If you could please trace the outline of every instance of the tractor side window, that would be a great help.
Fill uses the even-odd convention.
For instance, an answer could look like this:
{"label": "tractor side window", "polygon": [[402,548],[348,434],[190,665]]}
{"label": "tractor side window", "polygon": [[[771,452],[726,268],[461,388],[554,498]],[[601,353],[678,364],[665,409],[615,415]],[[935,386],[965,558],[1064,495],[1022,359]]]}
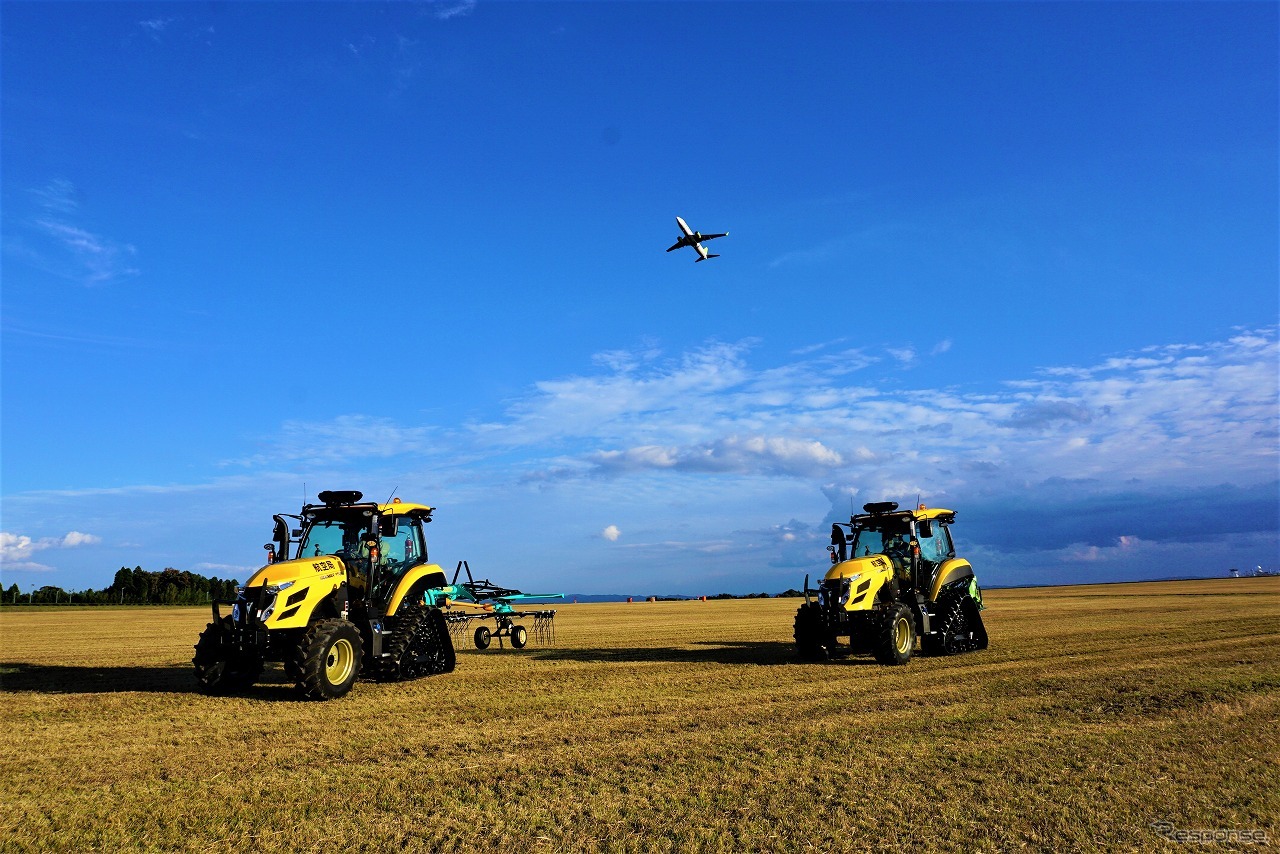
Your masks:
{"label": "tractor side window", "polygon": [[921,552],[921,557],[924,561],[935,564],[940,563],[948,558],[951,552],[950,543],[944,526],[937,524],[933,524],[932,536],[928,537],[921,536],[918,538]]}
{"label": "tractor side window", "polygon": [[955,550],[953,542],[949,532],[949,528],[944,525],[940,527],[939,537],[944,543],[944,547],[945,557],[949,559],[955,557]]}
{"label": "tractor side window", "polygon": [[425,562],[426,558],[426,552],[420,525],[415,521],[402,520],[396,536],[392,538],[384,538],[383,544],[388,560],[407,568]]}

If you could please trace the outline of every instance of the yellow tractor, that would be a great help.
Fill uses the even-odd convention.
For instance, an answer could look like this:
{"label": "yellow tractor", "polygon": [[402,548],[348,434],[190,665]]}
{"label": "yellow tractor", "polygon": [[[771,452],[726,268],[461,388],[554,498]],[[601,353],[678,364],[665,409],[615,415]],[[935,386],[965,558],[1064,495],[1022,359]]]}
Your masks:
{"label": "yellow tractor", "polygon": [[[456,656],[442,611],[424,603],[424,591],[446,584],[444,570],[428,561],[423,527],[430,522],[433,508],[396,499],[384,504],[363,502],[360,491],[319,492],[320,504],[304,504],[300,515],[276,515],[273,542],[266,545],[268,561],[237,592],[237,600],[213,602],[213,618],[196,643],[193,664],[200,689],[211,694],[233,693],[252,686],[268,661],[279,661],[304,696],[314,699],[335,699],[348,693],[362,673],[386,682],[453,671]],[[230,606],[230,614],[221,614],[221,606]],[[294,529],[285,518],[299,522]]]}
{"label": "yellow tractor", "polygon": [[[981,592],[969,561],[956,555],[949,528],[955,519],[955,511],[920,506],[915,510],[899,510],[895,501],[864,504],[864,513],[851,516],[849,523],[834,523],[829,551],[832,565],[812,597],[807,575],[804,586],[805,603],[796,613],[793,632],[799,655],[808,660],[820,660],[853,652],[871,652],[881,664],[906,665],[915,651],[918,638],[924,654],[948,655],[986,648],[989,640],[980,613],[983,608]],[[849,637],[848,646],[840,644],[841,637]]]}

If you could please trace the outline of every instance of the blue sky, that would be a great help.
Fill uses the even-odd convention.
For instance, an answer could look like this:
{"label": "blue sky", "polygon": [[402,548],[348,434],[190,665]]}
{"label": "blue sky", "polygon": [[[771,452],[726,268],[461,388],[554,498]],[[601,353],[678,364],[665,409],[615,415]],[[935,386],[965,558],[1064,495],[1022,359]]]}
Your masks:
{"label": "blue sky", "polygon": [[[0,6],[0,221],[3,231],[0,584],[104,587],[122,564],[245,578],[261,560],[273,512],[291,512],[322,488],[351,488],[435,504],[431,557],[450,568],[459,558],[505,584],[593,593],[778,592],[823,569],[830,522],[881,498],[956,508],[958,545],[988,584],[1059,583],[1212,573],[1280,562],[1277,5],[1270,3],[9,3]],[[678,213],[701,231],[729,231],[714,262],[694,264],[692,250],[668,254]]]}

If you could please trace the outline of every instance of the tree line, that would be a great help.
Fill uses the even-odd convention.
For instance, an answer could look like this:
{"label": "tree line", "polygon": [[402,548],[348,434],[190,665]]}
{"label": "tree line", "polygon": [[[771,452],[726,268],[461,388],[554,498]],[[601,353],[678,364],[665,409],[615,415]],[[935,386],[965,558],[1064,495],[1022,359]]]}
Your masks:
{"label": "tree line", "polygon": [[68,591],[56,586],[47,585],[26,593],[20,592],[17,584],[12,584],[0,597],[0,601],[5,605],[22,604],[61,604],[106,605],[110,604],[189,605],[205,604],[215,599],[234,599],[239,582],[234,579],[207,578],[201,575],[168,567],[158,572],[146,571],[139,566],[132,569],[124,567],[117,571],[111,585],[100,590]]}

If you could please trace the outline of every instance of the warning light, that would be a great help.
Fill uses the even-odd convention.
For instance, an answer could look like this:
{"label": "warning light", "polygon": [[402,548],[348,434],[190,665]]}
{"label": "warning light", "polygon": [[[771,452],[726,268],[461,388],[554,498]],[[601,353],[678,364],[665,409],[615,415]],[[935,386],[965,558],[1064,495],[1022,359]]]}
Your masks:
{"label": "warning light", "polygon": [[399,504],[401,503],[401,499],[399,497],[395,497],[392,501],[393,504]]}

